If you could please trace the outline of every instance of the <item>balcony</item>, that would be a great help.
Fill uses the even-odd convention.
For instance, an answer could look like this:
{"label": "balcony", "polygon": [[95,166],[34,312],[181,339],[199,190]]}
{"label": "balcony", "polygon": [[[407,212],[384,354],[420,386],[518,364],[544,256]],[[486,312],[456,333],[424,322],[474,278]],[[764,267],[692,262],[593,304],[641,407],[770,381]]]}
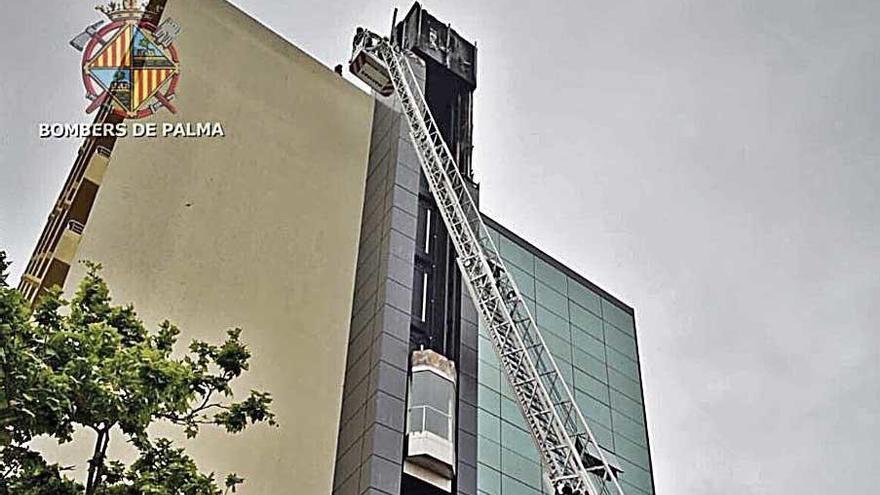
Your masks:
{"label": "balcony", "polygon": [[429,350],[413,352],[409,388],[407,424],[407,455],[404,467],[404,472],[450,493],[455,472],[455,421],[456,379],[454,363],[438,353]]}
{"label": "balcony", "polygon": [[65,263],[71,265],[76,254],[80,241],[82,235],[84,231],[84,224],[75,220],[70,220],[67,224],[55,249],[53,258]]}

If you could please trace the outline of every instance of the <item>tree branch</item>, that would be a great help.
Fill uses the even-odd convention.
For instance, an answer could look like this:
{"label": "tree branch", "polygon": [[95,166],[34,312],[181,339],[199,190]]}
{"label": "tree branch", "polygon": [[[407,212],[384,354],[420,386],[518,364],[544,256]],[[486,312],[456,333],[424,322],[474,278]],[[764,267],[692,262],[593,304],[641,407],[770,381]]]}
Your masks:
{"label": "tree branch", "polygon": [[97,428],[92,428],[97,434],[95,445],[92,458],[89,461],[89,465],[86,488],[86,495],[94,495],[97,488],[96,483],[96,477],[97,467],[99,463],[102,455],[102,449],[104,442],[105,431]]}

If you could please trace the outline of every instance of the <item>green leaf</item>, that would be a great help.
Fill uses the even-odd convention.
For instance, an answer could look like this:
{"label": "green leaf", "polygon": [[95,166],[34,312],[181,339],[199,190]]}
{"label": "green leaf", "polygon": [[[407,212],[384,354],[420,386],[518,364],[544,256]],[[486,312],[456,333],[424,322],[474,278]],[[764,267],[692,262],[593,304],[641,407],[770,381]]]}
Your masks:
{"label": "green leaf", "polygon": [[[149,331],[137,315],[133,305],[115,306],[99,264],[86,262],[87,272],[70,301],[64,299],[59,288],[48,291],[32,312],[19,292],[6,284],[8,265],[5,253],[0,250],[0,384],[0,460],[6,474],[0,476],[0,495],[166,495],[219,495],[221,491],[212,473],[202,473],[182,448],[175,447],[168,439],[150,439],[149,426],[163,420],[180,427],[189,438],[197,436],[202,426],[217,425],[234,434],[258,422],[276,426],[269,393],[253,391],[243,402],[233,402],[233,382],[249,369],[250,351],[241,339],[242,329],[230,329],[220,345],[195,340],[182,355],[175,351],[181,330],[166,320],[154,331]],[[85,484],[68,478],[64,468],[47,463],[40,453],[29,450],[25,445],[38,436],[54,438],[59,444],[69,442],[77,430],[90,431],[95,439],[95,454],[81,463],[91,469]],[[106,445],[111,437],[120,435],[139,451],[138,458],[129,465],[106,457]],[[224,489],[234,492],[244,480],[233,473],[224,480]]]}

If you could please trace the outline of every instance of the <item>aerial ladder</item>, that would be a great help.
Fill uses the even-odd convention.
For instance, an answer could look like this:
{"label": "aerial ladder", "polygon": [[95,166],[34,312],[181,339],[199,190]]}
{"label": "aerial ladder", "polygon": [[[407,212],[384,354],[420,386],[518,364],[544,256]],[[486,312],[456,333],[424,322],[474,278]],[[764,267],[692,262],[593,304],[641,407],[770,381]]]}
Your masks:
{"label": "aerial ladder", "polygon": [[600,447],[562,376],[523,297],[501,257],[449,149],[431,113],[409,60],[415,55],[376,33],[359,28],[355,38],[350,70],[372,88],[384,96],[396,95],[410,128],[410,136],[421,166],[457,254],[457,263],[474,304],[481,316],[508,381],[541,455],[543,467],[551,485],[559,495],[624,495],[617,477],[621,470],[607,461],[612,456]]}

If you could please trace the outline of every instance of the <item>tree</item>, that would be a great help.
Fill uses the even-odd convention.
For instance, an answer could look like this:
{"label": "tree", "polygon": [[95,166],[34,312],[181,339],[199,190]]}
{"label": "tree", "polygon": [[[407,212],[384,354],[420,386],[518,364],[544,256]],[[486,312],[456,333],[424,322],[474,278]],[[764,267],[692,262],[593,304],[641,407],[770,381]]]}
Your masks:
{"label": "tree", "polygon": [[[113,306],[108,287],[100,275],[100,265],[87,263],[88,271],[70,302],[63,299],[59,288],[48,292],[32,311],[19,292],[8,286],[6,253],[0,251],[0,462],[0,495],[218,495],[223,492],[212,474],[201,473],[186,452],[165,438],[152,438],[147,428],[157,422],[165,422],[181,427],[189,439],[197,436],[202,426],[215,426],[235,434],[256,423],[276,426],[269,392],[252,391],[244,401],[235,402],[231,384],[248,369],[251,353],[241,338],[241,329],[230,329],[221,345],[194,340],[180,358],[175,352],[180,330],[168,321],[161,323],[156,331],[148,331],[132,306]],[[65,476],[66,467],[51,464],[27,445],[38,436],[48,436],[63,444],[71,441],[75,430],[91,430],[95,439],[84,483]],[[107,457],[110,438],[119,435],[137,448],[138,458],[128,466]],[[226,491],[234,491],[244,480],[231,473],[222,483]]]}

